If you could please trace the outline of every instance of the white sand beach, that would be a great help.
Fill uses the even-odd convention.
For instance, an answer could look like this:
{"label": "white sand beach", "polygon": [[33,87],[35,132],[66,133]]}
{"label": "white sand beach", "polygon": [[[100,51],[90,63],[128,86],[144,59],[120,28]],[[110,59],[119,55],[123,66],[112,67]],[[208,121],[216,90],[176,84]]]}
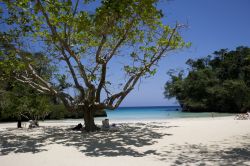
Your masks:
{"label": "white sand beach", "polygon": [[250,165],[250,120],[234,120],[234,117],[229,117],[176,119],[156,121],[144,121],[123,123],[123,127],[118,131],[106,131],[87,133],[68,129],[77,123],[75,121],[64,123],[61,121],[57,122],[40,122],[41,127],[33,129],[16,129],[16,123],[4,123],[0,124],[0,166],[14,166],[18,165],[27,166],[76,166],[89,165],[112,166],[143,166],[190,165],[209,165],[213,166],[220,165]]}

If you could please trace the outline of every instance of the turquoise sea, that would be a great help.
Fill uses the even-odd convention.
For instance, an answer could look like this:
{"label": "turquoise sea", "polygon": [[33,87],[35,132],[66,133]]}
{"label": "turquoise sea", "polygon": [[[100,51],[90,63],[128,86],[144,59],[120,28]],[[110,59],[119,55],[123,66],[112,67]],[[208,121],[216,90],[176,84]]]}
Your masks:
{"label": "turquoise sea", "polygon": [[[201,113],[193,113],[183,112],[181,111],[181,107],[177,106],[154,106],[152,107],[121,107],[117,109],[112,111],[106,109],[107,115],[106,119],[107,118],[110,119],[110,122],[121,121],[130,121],[151,120],[162,120],[171,119],[188,118],[192,118],[213,117],[211,116],[217,117],[230,116],[234,114],[222,113],[213,113],[209,112]],[[79,123],[83,123],[83,119],[66,119],[62,120],[46,120],[46,122],[52,123],[56,123],[60,122],[65,123],[73,123],[71,124]],[[102,120],[106,118],[103,117],[98,117],[94,119],[96,120],[94,121],[101,123]]]}
{"label": "turquoise sea", "polygon": [[210,117],[215,116],[213,117],[224,116],[229,116],[233,114],[223,113],[213,113],[209,112],[201,113],[195,113],[183,112],[181,111],[181,107],[177,106],[153,106],[151,107],[121,107],[117,109],[112,111],[108,110],[106,111],[108,116],[107,118],[115,120],[124,120],[128,119],[130,120],[134,120],[155,119],[160,119],[158,120],[164,119],[183,118],[189,118],[206,117]]}

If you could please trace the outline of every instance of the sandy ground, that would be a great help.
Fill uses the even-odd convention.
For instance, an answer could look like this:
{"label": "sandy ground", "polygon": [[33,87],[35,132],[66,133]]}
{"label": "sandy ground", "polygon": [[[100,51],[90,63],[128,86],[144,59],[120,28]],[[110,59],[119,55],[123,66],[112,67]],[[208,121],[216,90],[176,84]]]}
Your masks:
{"label": "sandy ground", "polygon": [[86,165],[97,166],[150,166],[154,165],[158,166],[175,165],[212,165],[210,166],[223,165],[227,166],[232,165],[250,165],[250,120],[236,120],[232,117],[221,117],[219,118],[176,119],[157,121],[141,121],[136,123],[131,121],[128,123],[120,122],[123,126],[117,131],[106,131],[87,133],[68,129],[77,122],[67,121],[67,123],[53,121],[44,122],[40,122],[41,127],[34,129],[16,129],[16,123],[4,123],[0,124],[0,166],[14,166],[18,165],[27,166],[81,166]]}

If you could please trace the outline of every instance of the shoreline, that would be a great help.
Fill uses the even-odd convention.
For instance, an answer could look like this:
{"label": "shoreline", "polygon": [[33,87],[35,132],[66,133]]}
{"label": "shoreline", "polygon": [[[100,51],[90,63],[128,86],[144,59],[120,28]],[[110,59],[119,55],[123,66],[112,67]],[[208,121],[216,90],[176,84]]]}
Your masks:
{"label": "shoreline", "polygon": [[[102,125],[102,120],[108,118],[110,122],[110,124],[115,123],[115,124],[124,123],[122,124],[131,123],[161,123],[172,122],[177,121],[175,122],[182,121],[193,121],[193,120],[197,121],[201,120],[201,121],[210,119],[214,119],[217,120],[222,119],[227,120],[225,119],[231,120],[229,119],[234,119],[235,116],[222,116],[214,117],[210,116],[212,117],[180,117],[164,119],[153,119],[155,118],[149,119],[110,119],[107,117],[99,117],[95,118],[95,123],[98,125]],[[38,121],[40,126],[44,126],[43,125],[47,126],[52,125],[50,126],[60,125],[65,126],[70,125],[68,126],[76,125],[79,123],[85,124],[83,119],[60,119],[58,120],[43,120],[45,121],[40,120]],[[17,122],[0,122],[0,129],[6,127],[15,128],[17,124]],[[22,125],[24,124],[28,124],[28,121],[22,121]]]}

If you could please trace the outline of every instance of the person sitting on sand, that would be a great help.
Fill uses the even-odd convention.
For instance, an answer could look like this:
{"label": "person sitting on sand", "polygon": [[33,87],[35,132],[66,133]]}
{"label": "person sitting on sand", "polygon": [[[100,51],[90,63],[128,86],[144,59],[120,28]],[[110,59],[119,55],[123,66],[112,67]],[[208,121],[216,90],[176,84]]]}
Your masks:
{"label": "person sitting on sand", "polygon": [[28,128],[32,128],[39,127],[39,125],[37,121],[35,120],[30,120],[29,123],[30,123],[28,127]]}
{"label": "person sitting on sand", "polygon": [[102,129],[106,131],[106,130],[109,131],[119,131],[119,130],[122,126],[123,125],[118,125],[114,123],[113,122],[110,126],[109,121],[109,119],[106,119],[102,121]]}
{"label": "person sitting on sand", "polygon": [[247,117],[250,121],[250,114],[249,109],[246,114]]}
{"label": "person sitting on sand", "polygon": [[102,127],[105,128],[110,128],[109,121],[109,119],[106,119],[102,121]]}

